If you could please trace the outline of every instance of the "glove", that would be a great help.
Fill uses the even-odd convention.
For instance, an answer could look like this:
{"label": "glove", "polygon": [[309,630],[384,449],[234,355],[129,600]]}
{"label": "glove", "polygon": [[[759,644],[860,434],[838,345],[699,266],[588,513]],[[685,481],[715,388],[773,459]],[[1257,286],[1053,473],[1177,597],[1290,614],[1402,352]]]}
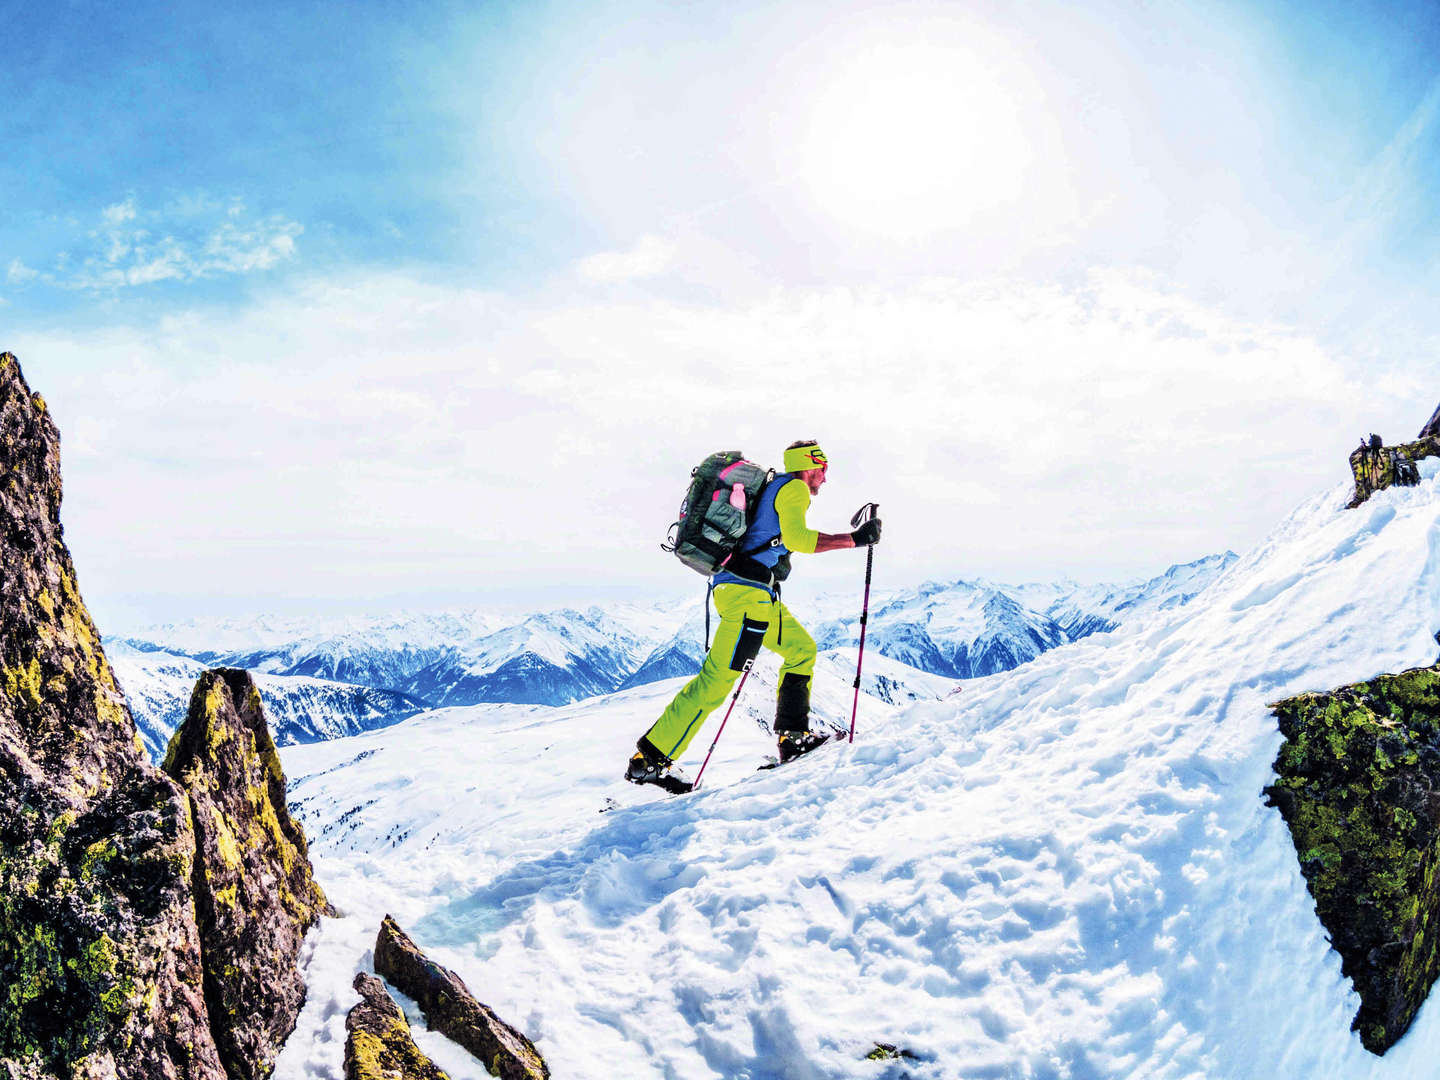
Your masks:
{"label": "glove", "polygon": [[872,545],[879,542],[881,534],[881,522],[877,517],[866,522],[850,534],[856,547]]}

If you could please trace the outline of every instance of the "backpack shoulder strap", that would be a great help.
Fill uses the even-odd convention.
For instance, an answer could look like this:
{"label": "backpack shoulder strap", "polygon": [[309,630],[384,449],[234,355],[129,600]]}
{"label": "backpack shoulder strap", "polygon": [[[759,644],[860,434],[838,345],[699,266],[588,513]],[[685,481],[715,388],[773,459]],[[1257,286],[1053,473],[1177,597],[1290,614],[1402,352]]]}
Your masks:
{"label": "backpack shoulder strap", "polygon": [[[775,485],[778,478],[775,469],[771,468],[767,473],[766,482],[756,503],[754,510],[751,515],[751,524],[753,525],[754,517],[764,499],[768,497],[773,498],[770,491]],[[778,531],[775,535],[749,548],[740,551],[739,556],[748,557],[766,549],[781,545],[781,537]]]}

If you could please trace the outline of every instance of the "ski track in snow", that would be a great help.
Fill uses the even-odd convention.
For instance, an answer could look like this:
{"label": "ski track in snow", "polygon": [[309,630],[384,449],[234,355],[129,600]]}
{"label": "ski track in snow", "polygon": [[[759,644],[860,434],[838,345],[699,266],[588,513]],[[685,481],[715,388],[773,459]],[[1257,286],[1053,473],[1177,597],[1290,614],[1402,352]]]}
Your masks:
{"label": "ski track in snow", "polygon": [[[631,746],[682,679],[565,707],[483,706],[430,712],[378,733],[282,751],[294,805],[310,837],[318,876],[345,917],[324,921],[307,942],[310,997],[276,1078],[338,1077],[351,983],[387,910],[481,998],[535,1039],[558,1078],[1085,1078],[1410,1077],[1432,1074],[1440,1043],[1440,1012],[1427,1004],[1407,1036],[1381,1060],[1348,1032],[1358,1002],[1316,917],[1283,822],[1260,798],[1281,740],[1267,702],[1433,661],[1440,619],[1440,482],[1428,461],[1420,488],[1385,491],[1354,512],[1340,488],[1314,498],[1189,605],[1048,653],[1014,671],[968,682],[960,696],[893,709],[865,700],[858,739],[770,773],[751,771],[772,745],[754,726],[774,692],[774,659],[757,667],[706,775],[706,789],[678,799],[655,798],[618,780]],[[817,711],[848,724],[851,686],[835,675],[817,677]],[[877,1040],[909,1048],[918,1061],[862,1061]],[[720,723],[718,712],[692,744],[685,764],[693,776]],[[487,1076],[477,1061],[442,1048],[452,1077]],[[606,795],[630,805],[598,815]]]}

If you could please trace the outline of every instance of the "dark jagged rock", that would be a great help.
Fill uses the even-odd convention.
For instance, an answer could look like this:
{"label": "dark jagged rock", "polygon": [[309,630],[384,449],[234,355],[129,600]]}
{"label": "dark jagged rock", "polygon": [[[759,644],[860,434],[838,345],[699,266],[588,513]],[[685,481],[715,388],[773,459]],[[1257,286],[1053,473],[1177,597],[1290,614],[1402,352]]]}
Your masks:
{"label": "dark jagged rock", "polygon": [[200,681],[187,723],[172,747],[171,766],[189,793],[149,763],[79,592],[59,521],[61,493],[58,434],[42,399],[30,393],[13,355],[0,355],[0,649],[0,1070],[7,1080],[255,1080],[269,1074],[278,1045],[292,1028],[304,991],[295,963],[300,937],[325,904],[311,878],[302,835],[285,810],[283,777],[250,678],[241,672],[213,673]]}
{"label": "dark jagged rock", "polygon": [[865,1055],[866,1060],[896,1060],[901,1059],[918,1060],[917,1055],[907,1049],[886,1043],[876,1042],[873,1049]]}
{"label": "dark jagged rock", "polygon": [[1393,486],[1413,486],[1419,483],[1419,474],[1416,462],[1426,457],[1440,456],[1440,436],[1423,436],[1416,441],[1391,447],[1384,446],[1379,436],[1373,434],[1351,454],[1349,459],[1355,483],[1354,492],[1348,508],[1358,507],[1377,491]]}
{"label": "dark jagged rock", "polygon": [[286,808],[284,777],[255,683],[247,671],[224,668],[202,674],[194,690],[187,718],[173,736],[162,768],[188,791],[199,856],[194,877],[194,897],[205,970],[204,990],[212,1028],[222,1059],[233,1080],[259,1080],[267,1076],[304,1003],[305,987],[296,963],[305,933],[328,908],[322,891],[313,879],[305,836]]}
{"label": "dark jagged rock", "polygon": [[13,354],[0,354],[0,1066],[8,1080],[225,1080],[208,1024],[202,991],[201,956],[190,891],[195,848],[186,798],[171,781],[148,764],[80,593],[60,524],[59,434],[41,397],[31,394]]}
{"label": "dark jagged rock", "polygon": [[1274,765],[1278,780],[1264,791],[1286,820],[1318,914],[1362,1002],[1353,1024],[1366,1048],[1381,1055],[1405,1033],[1440,971],[1440,724],[1440,670],[1440,666],[1387,675],[1327,693],[1305,693],[1273,705],[1285,742]]}
{"label": "dark jagged rock", "polygon": [[1437,407],[1435,412],[1416,438],[1420,439],[1425,439],[1440,438],[1440,407]]}
{"label": "dark jagged rock", "polygon": [[491,1074],[506,1080],[542,1080],[549,1077],[548,1067],[528,1037],[499,1018],[489,1007],[477,1001],[457,974],[429,960],[388,914],[381,925],[374,952],[374,969],[403,993],[417,1000],[431,1029],[441,1032],[487,1065]]}
{"label": "dark jagged rock", "polygon": [[352,1008],[346,1019],[347,1038],[344,1056],[345,1080],[449,1080],[448,1075],[431,1061],[415,1044],[403,1012],[390,996],[380,979],[366,973],[358,973],[353,986],[361,995],[362,1001]]}

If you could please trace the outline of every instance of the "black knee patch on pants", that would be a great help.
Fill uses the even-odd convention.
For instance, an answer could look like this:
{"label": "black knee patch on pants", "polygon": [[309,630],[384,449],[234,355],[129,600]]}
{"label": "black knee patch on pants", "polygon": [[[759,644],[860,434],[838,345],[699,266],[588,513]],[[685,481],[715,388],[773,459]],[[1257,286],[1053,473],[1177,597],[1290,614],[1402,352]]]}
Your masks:
{"label": "black knee patch on pants", "polygon": [[741,630],[729,666],[731,670],[738,671],[744,670],[745,666],[757,656],[768,628],[768,622],[756,621],[744,616]]}
{"label": "black knee patch on pants", "polygon": [[803,732],[808,730],[811,677],[791,672],[784,676],[778,689],[776,715],[774,728],[776,732]]}

